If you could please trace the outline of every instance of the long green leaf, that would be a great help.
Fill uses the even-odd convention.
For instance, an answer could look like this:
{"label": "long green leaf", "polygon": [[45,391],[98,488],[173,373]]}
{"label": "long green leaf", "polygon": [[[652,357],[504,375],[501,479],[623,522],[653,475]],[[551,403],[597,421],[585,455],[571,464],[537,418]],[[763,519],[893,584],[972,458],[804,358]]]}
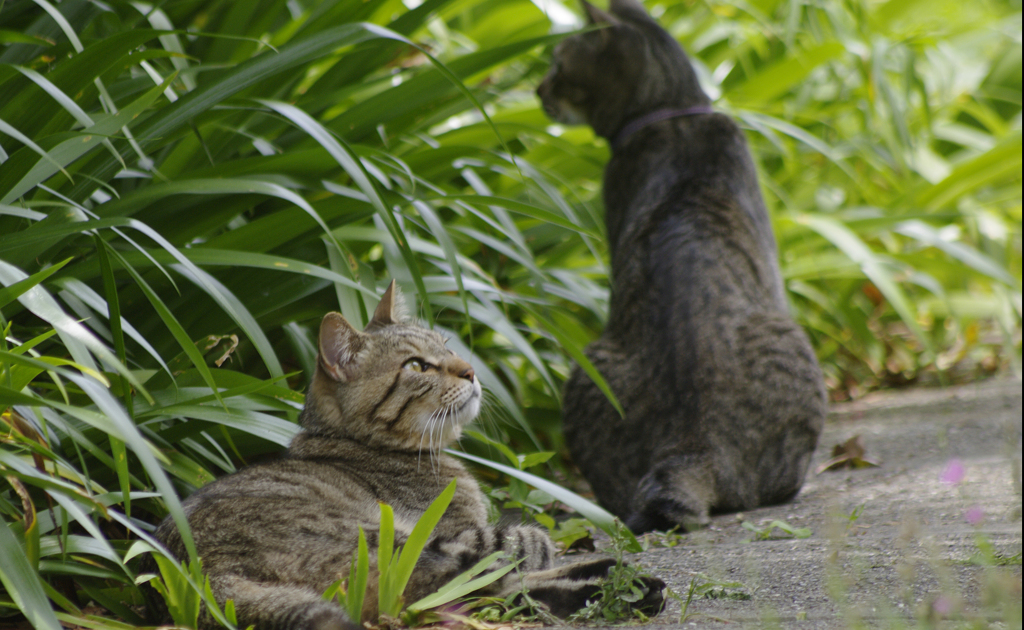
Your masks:
{"label": "long green leaf", "polygon": [[409,605],[409,610],[420,611],[426,610],[447,604],[497,581],[516,568],[517,563],[509,563],[475,579],[473,578],[491,567],[504,557],[504,553],[499,551],[491,554],[481,560],[474,566],[454,578],[435,592]]}
{"label": "long green leaf", "polygon": [[24,550],[6,522],[0,520],[0,576],[6,591],[36,630],[61,630],[62,626],[55,616],[40,582],[39,577],[26,556]]}
{"label": "long green leaf", "polygon": [[596,526],[610,535],[616,535],[617,531],[615,517],[604,509],[572,492],[554,483],[532,474],[489,460],[462,452],[446,449],[446,453],[481,465],[496,470],[530,485],[550,495],[562,503],[570,507],[592,522]]}
{"label": "long green leaf", "polygon": [[369,569],[369,553],[366,537],[362,527],[360,525],[356,552],[356,556],[351,566],[346,596],[346,609],[351,619],[361,623],[363,604],[367,588]]}

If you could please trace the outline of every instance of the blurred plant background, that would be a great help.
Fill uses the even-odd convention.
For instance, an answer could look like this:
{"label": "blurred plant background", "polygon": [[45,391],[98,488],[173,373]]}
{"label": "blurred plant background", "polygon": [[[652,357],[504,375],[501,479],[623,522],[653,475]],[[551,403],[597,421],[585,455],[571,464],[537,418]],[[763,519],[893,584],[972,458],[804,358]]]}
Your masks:
{"label": "blurred plant background", "polygon": [[[4,0],[0,6],[0,468],[6,481],[0,484],[0,618],[24,616],[38,629],[70,624],[99,628],[139,623],[136,544],[168,513],[182,518],[178,497],[224,473],[278,451],[290,440],[315,355],[318,319],[331,309],[362,325],[390,277],[397,278],[419,317],[452,335],[451,347],[472,359],[489,395],[480,436],[464,440],[463,448],[564,480],[558,391],[573,361],[602,328],[608,298],[600,187],[607,146],[587,129],[551,126],[533,95],[553,43],[579,25],[577,6],[548,0],[166,0]],[[813,338],[834,400],[845,400],[877,387],[957,382],[1021,368],[1021,2],[933,0],[753,0],[744,3],[650,0],[646,7],[686,46],[718,108],[731,114],[746,128],[774,223],[793,313]],[[493,477],[495,497],[543,509],[552,497]]]}

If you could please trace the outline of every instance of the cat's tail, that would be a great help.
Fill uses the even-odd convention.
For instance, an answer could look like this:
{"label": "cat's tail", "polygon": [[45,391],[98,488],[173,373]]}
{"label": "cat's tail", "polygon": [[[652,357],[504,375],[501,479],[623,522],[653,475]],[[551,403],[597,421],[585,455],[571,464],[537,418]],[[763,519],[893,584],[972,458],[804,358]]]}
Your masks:
{"label": "cat's tail", "polygon": [[707,526],[710,522],[709,512],[716,500],[716,481],[711,460],[707,455],[689,453],[670,456],[654,464],[646,475],[639,482],[632,503],[632,511],[624,522],[636,535],[657,529],[664,531],[681,526],[684,530],[689,531]]}
{"label": "cat's tail", "polygon": [[[252,626],[257,630],[363,630],[359,624],[352,621],[341,607],[334,602],[326,601],[313,589],[301,586],[259,582],[238,576],[228,575],[211,578],[211,585],[221,605],[228,599],[233,600],[239,629],[243,630]],[[204,608],[200,618],[199,628],[209,629],[221,627]]]}

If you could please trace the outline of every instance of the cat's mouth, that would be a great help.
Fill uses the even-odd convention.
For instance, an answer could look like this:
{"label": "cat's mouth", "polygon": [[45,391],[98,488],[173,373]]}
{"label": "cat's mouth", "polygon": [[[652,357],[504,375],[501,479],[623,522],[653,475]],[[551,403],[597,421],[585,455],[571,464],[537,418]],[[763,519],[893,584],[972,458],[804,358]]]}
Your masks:
{"label": "cat's mouth", "polygon": [[556,122],[567,125],[584,125],[589,124],[587,119],[580,110],[564,99],[549,102],[542,101],[542,105],[543,109],[550,119]]}

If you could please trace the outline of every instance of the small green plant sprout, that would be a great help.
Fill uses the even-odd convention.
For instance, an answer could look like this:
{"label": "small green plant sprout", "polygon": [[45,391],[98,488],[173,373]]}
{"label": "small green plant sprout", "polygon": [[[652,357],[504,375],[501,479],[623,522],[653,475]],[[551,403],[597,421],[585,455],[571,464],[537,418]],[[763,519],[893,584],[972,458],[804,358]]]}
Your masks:
{"label": "small green plant sprout", "polygon": [[616,563],[601,584],[601,590],[597,597],[585,607],[570,617],[570,621],[589,622],[597,621],[615,623],[636,619],[646,621],[647,617],[644,612],[631,606],[643,599],[647,594],[647,589],[641,578],[649,576],[639,564],[628,564],[623,560],[625,552],[634,553],[643,551],[643,546],[625,525],[615,518],[613,531],[611,550],[615,557]]}
{"label": "small green plant sprout", "polygon": [[[810,537],[812,533],[811,529],[795,527],[784,521],[777,520],[773,520],[766,527],[760,528],[749,521],[743,521],[740,526],[753,533],[753,537],[742,541],[746,543],[777,538],[784,538],[789,537],[801,539]],[[776,529],[780,530],[785,536],[778,536],[773,533]]]}
{"label": "small green plant sprout", "polygon": [[680,602],[681,608],[679,623],[681,624],[695,617],[700,613],[690,613],[689,608],[694,598],[715,599],[748,600],[752,598],[749,590],[742,582],[726,582],[714,580],[703,574],[697,573],[691,579],[685,599],[670,589],[666,589],[666,596]]}
{"label": "small green plant sprout", "polygon": [[[837,509],[833,514],[833,518],[836,523],[843,525],[843,535],[848,534],[857,526],[857,522],[866,508],[866,504],[862,503],[853,508],[851,512],[845,513]],[[865,528],[868,526],[860,526]]]}
{"label": "small green plant sprout", "polygon": [[665,532],[660,532],[654,531],[646,533],[642,536],[642,542],[645,548],[655,548],[659,547],[670,548],[678,546],[682,540],[685,532],[680,531],[679,525]]}
{"label": "small green plant sprout", "polygon": [[863,513],[867,504],[862,503],[854,508],[846,517],[849,523],[848,527],[852,527]]}

